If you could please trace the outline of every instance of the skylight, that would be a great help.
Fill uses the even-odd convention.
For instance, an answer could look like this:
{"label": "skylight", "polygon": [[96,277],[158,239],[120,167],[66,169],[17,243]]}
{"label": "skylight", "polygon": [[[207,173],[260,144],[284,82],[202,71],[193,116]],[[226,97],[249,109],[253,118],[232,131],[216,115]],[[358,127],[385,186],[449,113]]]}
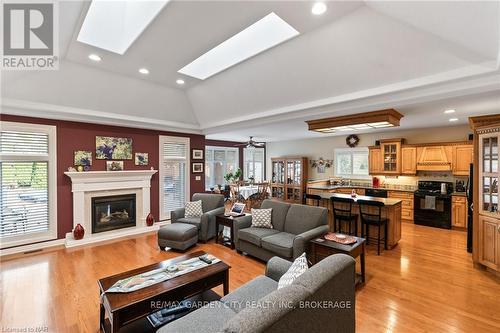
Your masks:
{"label": "skylight", "polygon": [[123,55],[132,44],[141,34],[170,0],[156,1],[113,1],[93,0],[90,5],[77,39],[78,41],[122,55]]}
{"label": "skylight", "polygon": [[273,12],[271,13],[237,34],[223,42],[199,57],[178,71],[180,73],[203,80],[245,60],[298,35],[300,33]]}

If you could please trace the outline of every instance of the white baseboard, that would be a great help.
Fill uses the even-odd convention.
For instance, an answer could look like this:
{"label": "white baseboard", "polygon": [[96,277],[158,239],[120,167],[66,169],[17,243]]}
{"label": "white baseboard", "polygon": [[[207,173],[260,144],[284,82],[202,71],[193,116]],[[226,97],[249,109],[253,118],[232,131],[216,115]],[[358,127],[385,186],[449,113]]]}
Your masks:
{"label": "white baseboard", "polygon": [[63,245],[65,244],[65,239],[58,239],[56,240],[55,240],[43,242],[33,244],[29,244],[0,250],[0,257],[3,256],[21,253],[27,252],[34,251],[51,247]]}

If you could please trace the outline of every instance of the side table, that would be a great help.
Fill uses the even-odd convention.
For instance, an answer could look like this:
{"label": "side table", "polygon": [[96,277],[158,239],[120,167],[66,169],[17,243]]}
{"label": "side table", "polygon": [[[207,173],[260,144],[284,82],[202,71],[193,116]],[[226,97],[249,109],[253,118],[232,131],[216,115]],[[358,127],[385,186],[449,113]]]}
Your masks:
{"label": "side table", "polygon": [[[216,222],[215,226],[216,230],[216,242],[229,247],[232,249],[236,248],[235,247],[234,240],[234,230],[233,223],[234,219],[237,219],[242,216],[237,217],[227,216],[223,215],[225,214],[221,214],[216,216]],[[224,237],[223,233],[221,230],[219,233],[219,226],[222,226],[220,225],[229,227],[230,231],[230,237]]]}
{"label": "side table", "polygon": [[346,245],[325,239],[323,236],[310,241],[310,259],[313,265],[327,257],[334,254],[341,253],[349,255],[355,259],[359,256],[360,257],[361,273],[356,273],[356,284],[361,283],[365,283],[365,247],[366,241],[364,238],[356,237],[356,243]]}

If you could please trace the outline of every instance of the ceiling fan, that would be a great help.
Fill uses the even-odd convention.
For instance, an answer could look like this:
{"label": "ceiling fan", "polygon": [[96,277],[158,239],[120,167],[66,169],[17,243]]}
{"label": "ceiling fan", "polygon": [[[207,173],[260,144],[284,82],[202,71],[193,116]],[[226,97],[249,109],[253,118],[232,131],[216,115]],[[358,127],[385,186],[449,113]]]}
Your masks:
{"label": "ceiling fan", "polygon": [[257,142],[253,140],[253,136],[250,136],[248,141],[244,143],[234,145],[237,146],[243,146],[246,148],[259,148],[264,147],[265,143],[263,142]]}

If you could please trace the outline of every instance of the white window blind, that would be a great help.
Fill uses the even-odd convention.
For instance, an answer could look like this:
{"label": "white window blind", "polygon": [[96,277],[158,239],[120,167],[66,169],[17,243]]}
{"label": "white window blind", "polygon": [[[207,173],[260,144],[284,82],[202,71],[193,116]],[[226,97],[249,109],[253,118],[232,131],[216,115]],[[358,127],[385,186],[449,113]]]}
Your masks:
{"label": "white window blind", "polygon": [[0,237],[2,248],[55,238],[56,223],[55,210],[55,128],[51,126],[3,122],[0,133]]}
{"label": "white window blind", "polygon": [[160,173],[161,182],[160,191],[160,205],[161,209],[160,216],[161,219],[169,218],[172,210],[184,207],[189,191],[189,139],[185,138],[167,137],[160,137],[160,162],[161,160]]}

